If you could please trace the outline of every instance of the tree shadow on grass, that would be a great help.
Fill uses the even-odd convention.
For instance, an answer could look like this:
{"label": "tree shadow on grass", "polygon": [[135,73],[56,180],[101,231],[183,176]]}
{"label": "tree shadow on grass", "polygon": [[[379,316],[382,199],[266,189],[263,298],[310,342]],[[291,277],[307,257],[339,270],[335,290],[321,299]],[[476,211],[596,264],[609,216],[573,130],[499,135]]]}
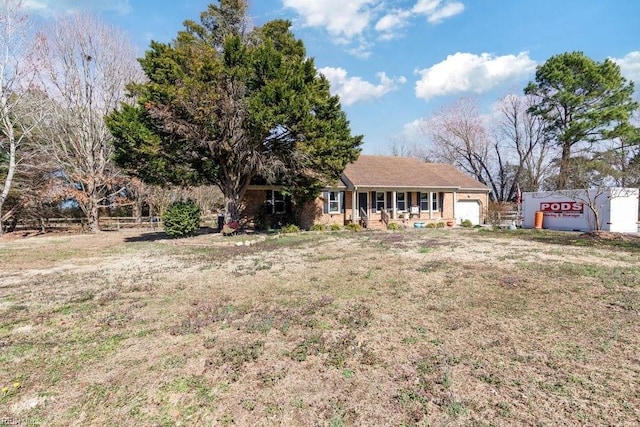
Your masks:
{"label": "tree shadow on grass", "polygon": [[[164,240],[178,240],[181,238],[173,238],[169,236],[166,232],[162,231],[156,232],[150,232],[142,233],[136,236],[130,236],[125,238],[124,241],[128,243],[137,242],[152,242]],[[210,234],[216,234],[218,233],[217,229],[209,227],[201,227],[198,231],[195,236],[205,235]]]}
{"label": "tree shadow on grass", "polygon": [[163,240],[167,240],[171,238],[164,232],[146,232],[148,233],[143,233],[139,235],[126,237],[124,241],[128,243],[139,242],[153,242]]}
{"label": "tree shadow on grass", "polygon": [[553,234],[539,235],[533,235],[530,239],[538,242],[570,246],[594,247],[612,249],[618,249],[635,252],[640,251],[640,237],[633,234],[600,232],[585,232],[581,233],[571,232],[558,232]]}
{"label": "tree shadow on grass", "polygon": [[640,252],[640,236],[632,233],[585,232],[565,231],[533,230],[519,230],[516,232],[499,230],[495,231],[491,230],[482,234],[486,236],[507,236],[523,240],[529,240],[548,244],[579,247],[591,247],[615,249],[633,252]]}

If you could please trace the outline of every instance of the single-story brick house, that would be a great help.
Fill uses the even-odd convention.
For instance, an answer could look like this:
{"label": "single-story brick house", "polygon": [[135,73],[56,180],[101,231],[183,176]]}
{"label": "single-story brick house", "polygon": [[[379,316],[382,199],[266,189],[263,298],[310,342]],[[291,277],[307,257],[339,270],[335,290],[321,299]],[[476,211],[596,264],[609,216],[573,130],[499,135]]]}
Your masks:
{"label": "single-story brick house", "polygon": [[[458,224],[467,218],[474,224],[485,223],[490,188],[447,164],[425,163],[415,158],[405,157],[362,155],[346,167],[339,182],[327,187],[318,198],[303,209],[302,226],[307,228],[314,224],[346,224],[354,222],[369,228],[382,228],[389,222],[396,222],[411,226],[417,222],[427,224],[431,222],[453,221]],[[273,218],[284,217],[291,212],[291,200],[280,191],[278,186],[255,185],[248,188],[244,202],[246,219],[250,220],[266,213]]]}

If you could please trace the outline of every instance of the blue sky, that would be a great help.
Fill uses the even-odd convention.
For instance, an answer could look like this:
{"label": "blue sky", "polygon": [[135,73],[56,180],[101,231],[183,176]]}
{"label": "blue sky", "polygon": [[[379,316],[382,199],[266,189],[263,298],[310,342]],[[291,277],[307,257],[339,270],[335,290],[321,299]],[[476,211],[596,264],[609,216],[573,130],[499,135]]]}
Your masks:
{"label": "blue sky", "polygon": [[[533,79],[536,67],[555,54],[579,50],[599,62],[610,57],[620,64],[623,74],[640,85],[640,1],[631,0],[329,0],[250,0],[250,13],[255,26],[279,18],[292,20],[295,35],[304,41],[309,56],[314,57],[316,66],[331,80],[332,91],[340,96],[354,134],[364,134],[363,152],[369,154],[388,154],[393,141],[420,139],[416,124],[459,97],[475,96],[484,111],[488,113],[493,103],[511,91],[520,94],[528,81]],[[48,17],[77,10],[89,10],[109,23],[127,30],[143,54],[151,39],[167,42],[173,39],[185,19],[196,19],[211,1],[205,0],[24,0],[34,15]]]}

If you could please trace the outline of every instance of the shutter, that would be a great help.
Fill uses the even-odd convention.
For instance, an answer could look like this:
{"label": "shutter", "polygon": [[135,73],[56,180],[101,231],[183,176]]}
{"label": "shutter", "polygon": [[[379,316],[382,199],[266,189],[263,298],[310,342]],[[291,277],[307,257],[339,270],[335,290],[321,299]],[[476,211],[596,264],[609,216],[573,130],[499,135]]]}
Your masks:
{"label": "shutter", "polygon": [[396,202],[392,200],[392,192],[386,192],[386,208],[389,209],[393,209],[393,203]]}
{"label": "shutter", "polygon": [[272,214],[273,212],[272,195],[272,191],[270,190],[266,190],[265,193],[265,200],[264,204],[266,213],[268,214]]}
{"label": "shutter", "polygon": [[371,193],[371,206],[368,208],[372,211],[370,212],[376,212],[377,210],[377,206],[376,193],[377,192],[373,191]]}
{"label": "shutter", "polygon": [[292,200],[291,196],[287,195],[285,198],[285,212],[287,215],[291,215],[293,212]]}
{"label": "shutter", "polygon": [[341,209],[341,212],[345,213],[345,192],[343,191],[339,193],[339,197]]}
{"label": "shutter", "polygon": [[329,212],[329,192],[326,192],[326,191],[322,193],[323,195],[323,210],[324,214],[328,214]]}

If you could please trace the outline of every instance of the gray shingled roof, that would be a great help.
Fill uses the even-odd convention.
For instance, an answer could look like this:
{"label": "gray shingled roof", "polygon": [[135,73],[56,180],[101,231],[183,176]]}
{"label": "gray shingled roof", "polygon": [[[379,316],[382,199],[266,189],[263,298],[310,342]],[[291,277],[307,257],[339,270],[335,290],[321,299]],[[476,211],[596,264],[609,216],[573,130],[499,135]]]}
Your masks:
{"label": "gray shingled roof", "polygon": [[415,158],[386,156],[361,155],[355,162],[348,164],[343,173],[342,178],[348,187],[395,188],[436,188],[443,189],[447,188],[472,190],[489,191],[487,186],[461,172],[451,165],[435,163],[425,163]]}

